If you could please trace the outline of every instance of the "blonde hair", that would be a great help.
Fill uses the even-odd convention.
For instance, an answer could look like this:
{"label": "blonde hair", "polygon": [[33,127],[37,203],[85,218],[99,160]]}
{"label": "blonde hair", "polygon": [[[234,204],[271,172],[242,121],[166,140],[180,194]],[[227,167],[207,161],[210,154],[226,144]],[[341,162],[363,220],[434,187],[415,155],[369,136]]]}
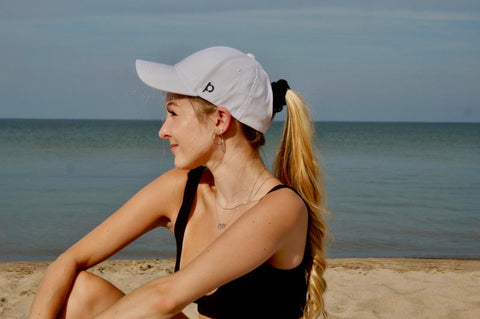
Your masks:
{"label": "blonde hair", "polygon": [[308,107],[302,97],[295,91],[288,89],[285,98],[287,106],[287,116],[279,149],[274,162],[274,172],[277,178],[285,184],[295,189],[305,201],[309,214],[309,220],[306,256],[306,277],[308,286],[307,297],[303,318],[308,319],[321,317],[326,317],[323,295],[326,289],[326,282],[323,277],[326,266],[326,260],[324,255],[325,247],[325,239],[327,231],[323,216],[327,212],[325,190],[322,177],[314,151],[312,139],[314,132],[313,124],[310,120]]}
{"label": "blonde hair", "polygon": [[[325,190],[322,177],[315,154],[313,144],[314,128],[310,118],[308,107],[302,97],[290,88],[286,93],[287,114],[280,146],[274,161],[274,174],[280,181],[296,190],[306,203],[309,215],[306,256],[306,277],[308,288],[303,318],[310,319],[327,316],[323,298],[323,294],[327,288],[323,275],[326,268],[325,249],[325,240],[328,230],[323,217],[327,212]],[[243,135],[250,143],[253,149],[257,149],[266,142],[263,134],[240,122]],[[206,120],[206,115],[215,111],[216,106],[200,97],[189,97],[193,105],[199,105],[193,109],[201,120]]]}

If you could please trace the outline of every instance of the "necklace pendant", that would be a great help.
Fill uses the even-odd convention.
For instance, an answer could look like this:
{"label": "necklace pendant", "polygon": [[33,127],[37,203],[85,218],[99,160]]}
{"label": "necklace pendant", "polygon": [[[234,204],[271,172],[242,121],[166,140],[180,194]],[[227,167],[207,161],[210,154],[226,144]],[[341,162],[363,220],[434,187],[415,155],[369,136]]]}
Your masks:
{"label": "necklace pendant", "polygon": [[220,230],[224,229],[226,225],[225,223],[220,223],[218,224],[217,225],[217,229]]}

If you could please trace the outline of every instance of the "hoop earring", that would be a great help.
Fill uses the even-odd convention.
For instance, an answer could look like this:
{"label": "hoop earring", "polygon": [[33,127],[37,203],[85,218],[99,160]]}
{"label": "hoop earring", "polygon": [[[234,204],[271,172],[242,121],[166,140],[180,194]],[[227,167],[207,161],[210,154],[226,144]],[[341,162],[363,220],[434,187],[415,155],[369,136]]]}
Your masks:
{"label": "hoop earring", "polygon": [[223,134],[218,135],[220,138],[220,143],[217,143],[216,140],[217,134],[216,136],[215,131],[212,136],[212,138],[214,145],[220,146],[224,144],[224,139]]}

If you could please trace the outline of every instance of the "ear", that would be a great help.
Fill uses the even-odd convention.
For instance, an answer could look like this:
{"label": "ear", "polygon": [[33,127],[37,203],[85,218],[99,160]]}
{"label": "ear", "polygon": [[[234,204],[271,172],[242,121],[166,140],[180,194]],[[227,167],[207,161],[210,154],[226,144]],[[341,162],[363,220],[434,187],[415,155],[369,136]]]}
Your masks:
{"label": "ear", "polygon": [[215,112],[216,112],[216,116],[215,129],[216,134],[223,134],[227,131],[230,126],[232,122],[232,117],[230,113],[226,108],[222,107],[218,107]]}

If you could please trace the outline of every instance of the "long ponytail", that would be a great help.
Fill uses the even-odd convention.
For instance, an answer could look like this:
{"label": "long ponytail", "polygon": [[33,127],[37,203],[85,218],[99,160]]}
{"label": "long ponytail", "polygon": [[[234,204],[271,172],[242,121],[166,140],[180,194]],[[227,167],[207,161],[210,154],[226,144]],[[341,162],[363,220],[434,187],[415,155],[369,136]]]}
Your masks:
{"label": "long ponytail", "polygon": [[285,96],[287,108],[287,115],[280,146],[274,162],[274,172],[277,178],[285,184],[295,189],[302,197],[308,206],[309,218],[306,257],[306,276],[308,287],[306,304],[303,317],[305,319],[317,318],[321,316],[326,317],[323,295],[326,289],[326,283],[323,276],[326,266],[326,260],[324,254],[324,244],[327,228],[324,222],[323,215],[327,212],[324,186],[323,181],[315,155],[313,143],[314,127],[310,119],[308,107],[302,97],[293,90],[288,89]]}

